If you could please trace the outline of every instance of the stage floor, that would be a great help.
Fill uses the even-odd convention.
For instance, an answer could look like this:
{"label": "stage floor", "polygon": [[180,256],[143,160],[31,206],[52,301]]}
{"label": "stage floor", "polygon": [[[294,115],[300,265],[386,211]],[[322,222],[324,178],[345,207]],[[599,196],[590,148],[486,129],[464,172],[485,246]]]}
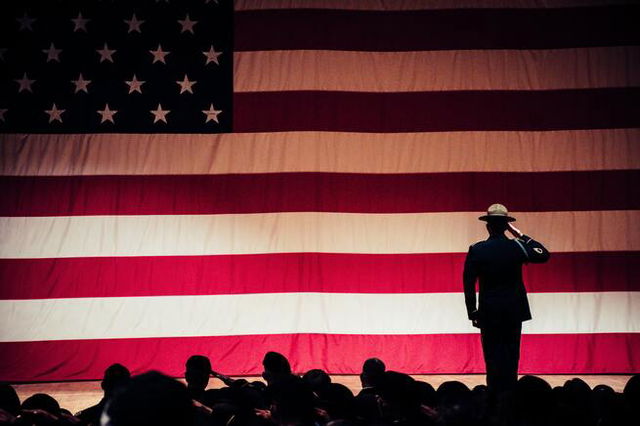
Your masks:
{"label": "stage floor", "polygon": [[[61,406],[75,413],[98,402],[102,396],[100,381],[83,381],[81,382],[66,382],[21,384],[13,385],[22,401],[26,398],[36,393],[46,393],[51,395],[59,402]],[[580,377],[592,387],[602,383],[608,385],[620,393],[630,377],[629,375],[586,375],[582,376],[570,375],[540,375],[553,386],[561,385],[569,378]],[[476,385],[485,383],[485,375],[413,375],[416,379],[425,381],[431,384],[436,388],[444,381],[457,380],[466,384],[471,388]],[[350,375],[331,376],[333,381],[347,386],[356,394],[361,388],[358,376]],[[210,379],[209,388],[215,388],[223,386],[222,382],[216,379]],[[249,380],[258,380],[258,377],[244,377]]]}

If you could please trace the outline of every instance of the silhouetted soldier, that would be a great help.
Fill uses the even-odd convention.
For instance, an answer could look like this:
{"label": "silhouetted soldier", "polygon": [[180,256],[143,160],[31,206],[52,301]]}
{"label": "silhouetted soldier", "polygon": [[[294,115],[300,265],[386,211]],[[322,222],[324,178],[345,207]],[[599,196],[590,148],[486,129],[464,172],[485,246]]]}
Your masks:
{"label": "silhouetted soldier", "polygon": [[131,375],[128,369],[122,365],[117,363],[111,365],[105,370],[101,386],[104,392],[104,396],[99,402],[99,403],[76,414],[77,417],[83,420],[86,424],[93,425],[100,425],[100,417],[107,401],[113,397],[118,390],[124,387],[129,383]]}
{"label": "silhouetted soldier", "polygon": [[[531,313],[522,276],[522,265],[528,263],[543,263],[549,259],[549,253],[542,244],[525,235],[511,224],[515,219],[509,215],[506,207],[500,204],[492,204],[486,214],[478,219],[486,222],[489,238],[472,245],[466,257],[463,276],[466,307],[469,318],[475,327],[480,328],[485,362],[490,399],[494,402],[499,394],[514,387],[517,379],[522,321],[531,320]],[[479,281],[479,300],[476,308],[476,281]],[[516,239],[506,238],[505,231],[509,231]]]}
{"label": "silhouetted soldier", "polygon": [[212,370],[210,361],[208,357],[201,355],[192,355],[187,361],[185,367],[185,380],[187,383],[187,388],[190,398],[199,402],[203,402],[203,398]]}
{"label": "silhouetted soldier", "polygon": [[360,376],[362,389],[358,395],[370,394],[377,395],[379,392],[379,387],[382,380],[383,380],[386,369],[384,362],[377,358],[369,358],[364,362]]}

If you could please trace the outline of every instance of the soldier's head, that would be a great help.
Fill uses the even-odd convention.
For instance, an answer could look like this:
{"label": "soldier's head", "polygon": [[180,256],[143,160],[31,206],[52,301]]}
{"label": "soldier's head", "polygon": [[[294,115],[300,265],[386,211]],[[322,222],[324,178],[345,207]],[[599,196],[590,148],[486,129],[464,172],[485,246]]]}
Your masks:
{"label": "soldier's head", "polygon": [[377,358],[370,358],[365,361],[363,365],[362,370],[360,377],[361,381],[363,387],[373,387],[379,385],[386,370],[386,367],[383,361]]}
{"label": "soldier's head", "polygon": [[117,389],[123,387],[128,384],[131,376],[130,371],[123,365],[117,363],[111,365],[105,370],[101,386],[104,391],[105,396],[109,398],[114,394]]}
{"label": "soldier's head", "polygon": [[209,376],[211,372],[211,363],[207,356],[200,355],[193,355],[187,360],[186,364],[185,379],[189,388],[205,390],[209,381]]}
{"label": "soldier's head", "polygon": [[486,222],[486,228],[490,235],[497,235],[502,234],[508,229],[508,223],[517,220],[510,216],[507,209],[504,205],[496,203],[491,205],[487,210],[487,213],[478,219]]}
{"label": "soldier's head", "polygon": [[503,234],[507,230],[508,224],[507,220],[501,219],[495,219],[491,220],[486,220],[486,228],[490,235],[496,235]]}
{"label": "soldier's head", "polygon": [[285,356],[276,352],[267,352],[263,359],[263,364],[264,370],[262,374],[263,379],[270,385],[284,379],[288,379],[292,374],[289,362]]}

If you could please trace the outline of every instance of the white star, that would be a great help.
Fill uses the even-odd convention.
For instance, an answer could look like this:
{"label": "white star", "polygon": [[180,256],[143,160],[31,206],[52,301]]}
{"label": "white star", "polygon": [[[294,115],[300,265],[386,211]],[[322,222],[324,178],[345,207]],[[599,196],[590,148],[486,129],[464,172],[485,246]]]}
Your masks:
{"label": "white star", "polygon": [[115,124],[113,117],[118,111],[116,110],[110,110],[107,102],[103,110],[97,110],[97,114],[101,115],[101,124],[106,122],[108,121],[114,124]]}
{"label": "white star", "polygon": [[18,88],[19,93],[23,91],[33,92],[31,85],[37,80],[32,80],[28,79],[26,72],[23,75],[22,79],[15,79],[14,81],[18,83],[20,87]]}
{"label": "white star", "polygon": [[113,60],[112,55],[117,52],[116,51],[115,49],[109,49],[107,44],[105,41],[103,49],[96,49],[100,56],[100,63],[105,62],[103,61],[108,61],[113,63]]}
{"label": "white star", "polygon": [[45,110],[45,113],[49,115],[49,123],[51,123],[54,121],[58,121],[62,124],[62,120],[61,115],[67,110],[63,109],[58,109],[55,103],[53,103],[52,109],[48,110]]}
{"label": "white star", "polygon": [[0,48],[0,60],[2,61],[6,60],[4,58],[4,54],[6,53],[8,49],[6,48]]}
{"label": "white star", "polygon": [[205,123],[207,123],[210,121],[214,121],[217,123],[219,123],[217,116],[223,111],[219,110],[215,110],[213,104],[210,104],[210,106],[209,110],[202,110],[202,112],[206,115],[206,119]]}
{"label": "white star", "polygon": [[83,18],[81,12],[79,12],[77,17],[71,20],[74,24],[74,32],[82,30],[82,31],[87,32],[86,25],[90,20],[90,19]]}
{"label": "white star", "polygon": [[91,83],[91,80],[84,80],[82,73],[80,73],[78,79],[70,81],[75,84],[75,89],[74,93],[78,93],[79,91],[83,91],[86,93],[88,93],[87,85]]}
{"label": "white star", "polygon": [[16,19],[20,24],[20,26],[19,30],[22,31],[24,30],[33,31],[32,25],[36,20],[35,18],[31,18],[27,15],[26,11],[22,18],[16,18]]}
{"label": "white star", "polygon": [[129,28],[128,29],[128,33],[135,32],[141,33],[141,31],[140,26],[146,21],[142,20],[138,20],[135,14],[135,12],[130,20],[124,20],[124,22],[128,24]]}
{"label": "white star", "polygon": [[146,81],[141,81],[137,80],[137,78],[135,74],[134,73],[133,79],[129,81],[125,81],[125,83],[129,86],[129,90],[128,94],[135,92],[142,94],[141,87],[145,82]]}
{"label": "white star", "polygon": [[210,51],[202,51],[203,55],[205,55],[206,59],[206,61],[205,65],[210,64],[208,63],[213,62],[217,65],[219,65],[218,57],[223,53],[221,52],[216,52],[212,44],[209,50]]}
{"label": "white star", "polygon": [[189,81],[187,75],[185,74],[183,81],[176,81],[177,84],[181,86],[180,93],[181,94],[185,92],[189,92],[189,93],[193,94],[192,87],[193,85],[197,83],[197,81]]}
{"label": "white star", "polygon": [[165,56],[169,54],[171,52],[167,51],[163,51],[160,44],[159,43],[157,50],[149,50],[149,51],[153,56],[154,58],[152,63],[160,62],[164,64],[166,64],[165,60]]}
{"label": "white star", "polygon": [[47,54],[47,62],[54,61],[60,62],[59,55],[62,51],[62,49],[56,49],[53,43],[51,43],[49,48],[47,49],[43,49],[42,52]]}
{"label": "white star", "polygon": [[182,26],[181,33],[188,32],[192,33],[190,34],[194,34],[193,28],[198,21],[192,21],[189,16],[189,14],[187,14],[184,20],[178,20],[178,23]]}
{"label": "white star", "polygon": [[162,121],[166,124],[167,123],[166,116],[171,111],[169,110],[163,110],[160,103],[159,105],[158,103],[158,107],[156,110],[152,110],[150,111],[154,116],[154,123],[159,122],[157,121]]}
{"label": "white star", "polygon": [[0,121],[5,122],[5,113],[9,110],[6,108],[1,108],[0,111]]}

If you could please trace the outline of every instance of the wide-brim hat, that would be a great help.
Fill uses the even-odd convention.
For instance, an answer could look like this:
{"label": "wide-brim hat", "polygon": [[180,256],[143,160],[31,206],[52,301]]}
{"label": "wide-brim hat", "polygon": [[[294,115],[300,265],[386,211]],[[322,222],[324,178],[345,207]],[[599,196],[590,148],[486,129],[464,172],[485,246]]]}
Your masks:
{"label": "wide-brim hat", "polygon": [[500,220],[504,220],[510,223],[517,220],[513,217],[509,216],[508,210],[504,205],[496,203],[491,205],[487,210],[487,214],[479,217],[479,220],[486,221]]}

